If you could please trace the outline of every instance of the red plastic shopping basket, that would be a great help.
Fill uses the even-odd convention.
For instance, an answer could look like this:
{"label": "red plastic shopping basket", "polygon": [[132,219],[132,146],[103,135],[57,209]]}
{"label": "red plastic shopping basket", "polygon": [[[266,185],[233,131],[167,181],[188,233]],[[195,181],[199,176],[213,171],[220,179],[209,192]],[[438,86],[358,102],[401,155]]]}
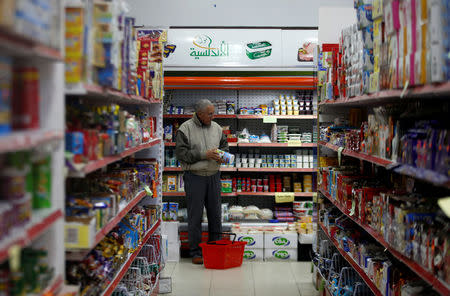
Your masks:
{"label": "red plastic shopping basket", "polygon": [[234,235],[233,241],[227,240],[221,240],[204,243],[199,244],[202,249],[204,264],[205,268],[212,269],[224,269],[242,266],[244,250],[246,242],[235,241],[236,237],[236,233],[222,233],[228,235]]}

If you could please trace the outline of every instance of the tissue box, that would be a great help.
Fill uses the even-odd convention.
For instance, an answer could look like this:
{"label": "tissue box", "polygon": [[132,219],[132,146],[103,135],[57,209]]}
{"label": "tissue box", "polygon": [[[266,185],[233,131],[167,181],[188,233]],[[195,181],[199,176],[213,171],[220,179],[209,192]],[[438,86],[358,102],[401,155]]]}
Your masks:
{"label": "tissue box", "polygon": [[264,235],[264,247],[270,249],[285,249],[290,248],[290,249],[294,248],[297,249],[298,239],[298,234],[296,233],[283,233],[285,234],[277,233],[267,233],[267,231]]}
{"label": "tissue box", "polygon": [[244,252],[243,259],[247,261],[263,261],[264,257],[264,249],[260,248],[254,248],[252,249],[245,249]]}
{"label": "tissue box", "polygon": [[251,249],[264,248],[264,233],[244,234],[246,233],[236,233],[236,240],[241,242],[243,241],[248,243],[245,247],[247,249]]}
{"label": "tissue box", "polygon": [[264,260],[267,261],[297,261],[298,256],[297,249],[298,248],[292,249],[278,249],[266,248],[264,251]]}

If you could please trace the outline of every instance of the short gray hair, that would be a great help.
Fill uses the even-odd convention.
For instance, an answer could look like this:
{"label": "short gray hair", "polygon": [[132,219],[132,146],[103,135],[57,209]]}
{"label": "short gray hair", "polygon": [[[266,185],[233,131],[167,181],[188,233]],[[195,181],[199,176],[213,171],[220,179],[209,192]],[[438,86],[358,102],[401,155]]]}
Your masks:
{"label": "short gray hair", "polygon": [[194,108],[196,113],[200,112],[204,110],[208,107],[213,105],[211,101],[207,99],[200,99],[195,103]]}

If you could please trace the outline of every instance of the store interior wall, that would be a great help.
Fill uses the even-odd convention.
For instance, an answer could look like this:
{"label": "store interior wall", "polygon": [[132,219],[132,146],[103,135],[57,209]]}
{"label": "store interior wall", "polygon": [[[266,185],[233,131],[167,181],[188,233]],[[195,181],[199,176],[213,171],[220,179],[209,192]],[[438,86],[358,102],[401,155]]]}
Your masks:
{"label": "store interior wall", "polygon": [[356,16],[354,6],[354,0],[321,0],[320,6],[318,10],[319,38],[320,44],[327,43],[338,43],[338,38],[343,28],[347,27],[355,23],[356,23]]}
{"label": "store interior wall", "polygon": [[318,12],[320,1],[302,0],[200,0],[193,1],[178,0],[134,0],[130,2],[130,14],[136,17],[138,25],[155,26],[200,26],[204,27],[219,26],[240,26],[263,27],[314,27],[318,26]]}

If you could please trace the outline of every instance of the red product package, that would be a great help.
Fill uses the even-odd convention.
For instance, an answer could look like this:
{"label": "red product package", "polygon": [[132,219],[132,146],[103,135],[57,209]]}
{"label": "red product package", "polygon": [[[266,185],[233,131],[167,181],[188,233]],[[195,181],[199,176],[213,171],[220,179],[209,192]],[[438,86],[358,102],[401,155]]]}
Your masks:
{"label": "red product package", "polygon": [[39,116],[39,100],[40,102],[39,93],[39,73],[37,69],[33,67],[24,67],[15,69],[13,89],[12,112],[12,117],[13,129],[17,130],[22,129],[34,129],[40,127]]}

